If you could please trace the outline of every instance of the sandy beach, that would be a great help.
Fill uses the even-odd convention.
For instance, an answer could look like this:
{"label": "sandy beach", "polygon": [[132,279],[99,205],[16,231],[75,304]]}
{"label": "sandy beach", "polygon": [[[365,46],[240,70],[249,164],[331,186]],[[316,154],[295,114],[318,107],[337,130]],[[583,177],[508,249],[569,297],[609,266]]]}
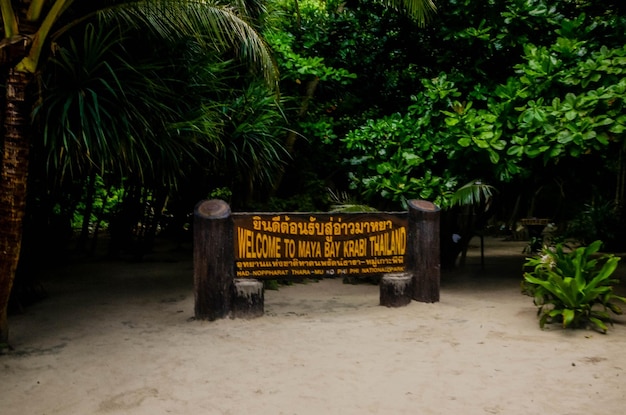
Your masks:
{"label": "sandy beach", "polygon": [[485,267],[481,268],[478,244],[473,243],[464,269],[442,272],[441,301],[433,304],[413,302],[406,307],[390,308],[379,306],[379,288],[372,284],[344,284],[339,278],[298,284],[265,291],[265,316],[252,320],[227,319],[211,322],[193,320],[193,270],[190,252],[158,251],[142,263],[95,261],[65,266],[43,281],[50,297],[10,318],[12,351],[0,357],[0,411],[3,415],[176,414],[334,415],[359,414],[578,414],[623,413],[626,400],[626,319],[619,315],[606,336],[590,330],[564,330],[552,325],[541,331],[532,299],[519,293],[524,242],[506,242],[496,238],[486,238]]}

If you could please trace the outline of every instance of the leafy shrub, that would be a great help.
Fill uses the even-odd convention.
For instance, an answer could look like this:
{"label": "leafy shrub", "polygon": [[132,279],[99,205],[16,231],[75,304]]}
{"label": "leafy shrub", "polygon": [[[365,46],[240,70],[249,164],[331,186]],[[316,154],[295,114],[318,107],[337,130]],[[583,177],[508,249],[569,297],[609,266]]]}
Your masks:
{"label": "leafy shrub", "polygon": [[613,201],[601,201],[595,203],[585,204],[569,222],[566,231],[566,236],[570,238],[575,238],[585,243],[602,237],[605,243],[605,248],[612,252],[619,250],[624,249],[623,235],[624,227],[620,221],[619,210]]}
{"label": "leafy shrub", "polygon": [[553,248],[544,248],[540,255],[528,259],[525,266],[532,267],[532,271],[524,273],[523,291],[534,297],[534,303],[539,307],[538,312],[540,327],[544,327],[545,323],[559,322],[566,328],[584,328],[589,327],[605,333],[607,329],[606,323],[611,321],[609,310],[616,314],[623,314],[621,309],[613,301],[626,302],[626,298],[614,294],[612,284],[618,281],[610,277],[617,267],[619,258],[611,254],[596,255],[603,243],[598,240],[585,247],[565,252],[563,244],[558,244]]}

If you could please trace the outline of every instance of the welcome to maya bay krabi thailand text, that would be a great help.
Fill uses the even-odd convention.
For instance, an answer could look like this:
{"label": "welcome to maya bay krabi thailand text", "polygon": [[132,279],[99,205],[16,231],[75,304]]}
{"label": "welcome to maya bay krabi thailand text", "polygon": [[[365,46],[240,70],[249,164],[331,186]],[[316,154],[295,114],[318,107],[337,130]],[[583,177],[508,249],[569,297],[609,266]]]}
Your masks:
{"label": "welcome to maya bay krabi thailand text", "polygon": [[271,215],[249,214],[239,214],[233,216],[235,224],[235,254],[236,276],[240,278],[281,278],[313,276],[317,277],[340,276],[351,274],[369,275],[404,271],[407,242],[407,215],[402,213],[376,213],[372,214],[278,214]]}

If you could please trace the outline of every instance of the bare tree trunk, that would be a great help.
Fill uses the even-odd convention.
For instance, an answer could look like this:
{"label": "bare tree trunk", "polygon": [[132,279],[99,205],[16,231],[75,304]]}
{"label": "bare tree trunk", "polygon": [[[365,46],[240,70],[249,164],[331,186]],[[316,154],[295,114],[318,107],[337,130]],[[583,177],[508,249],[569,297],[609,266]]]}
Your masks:
{"label": "bare tree trunk", "polygon": [[96,175],[93,171],[88,178],[86,194],[84,201],[85,208],[83,212],[83,218],[81,232],[76,245],[77,250],[79,251],[88,252],[87,246],[90,234],[89,228],[91,221],[91,217],[93,210],[95,191],[95,185]]}
{"label": "bare tree trunk", "polygon": [[624,206],[624,199],[626,184],[626,164],[624,158],[624,148],[620,147],[619,151],[618,162],[618,170],[617,174],[615,198],[615,204],[617,210],[621,213]]}
{"label": "bare tree trunk", "polygon": [[[307,83],[305,94],[302,98],[302,102],[301,102],[297,117],[297,122],[304,118],[308,110],[309,104],[314,95],[320,80],[318,76]],[[294,129],[290,129],[285,141],[285,148],[289,155],[293,155],[295,144],[297,137],[297,133]],[[272,194],[276,194],[282,182],[285,172],[283,166],[276,179],[272,190]]]}
{"label": "bare tree trunk", "polygon": [[[302,100],[301,105],[299,109],[297,120],[301,120],[306,114],[308,110],[309,104],[314,95],[320,80],[319,77],[316,77],[307,83],[305,94]],[[295,142],[297,137],[297,133],[292,129],[288,134],[285,144],[285,147],[289,154],[293,153]]]}
{"label": "bare tree trunk", "polygon": [[26,91],[28,86],[33,78],[32,74],[21,72],[11,69],[7,77],[6,92],[6,106],[4,110],[4,142],[0,167],[0,344],[7,344],[9,337],[9,331],[7,315],[8,304],[20,255],[23,221],[26,203],[30,138],[28,129],[29,125],[29,108]]}

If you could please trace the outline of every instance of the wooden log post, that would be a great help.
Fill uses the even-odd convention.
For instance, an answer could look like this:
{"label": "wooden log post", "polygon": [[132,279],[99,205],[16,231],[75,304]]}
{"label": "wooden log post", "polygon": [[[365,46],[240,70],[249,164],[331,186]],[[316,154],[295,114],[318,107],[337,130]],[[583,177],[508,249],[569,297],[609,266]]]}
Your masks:
{"label": "wooden log post", "polygon": [[406,259],[407,269],[413,276],[413,299],[426,303],[438,302],[440,298],[440,209],[432,203],[424,200],[411,200],[407,203],[409,207],[407,237],[407,255]]}
{"label": "wooden log post", "polygon": [[194,210],[194,274],[195,318],[213,320],[227,317],[231,311],[231,300],[234,275],[234,253],[233,226],[230,207],[227,203],[221,200],[206,200],[198,203]]}
{"label": "wooden log post", "polygon": [[232,318],[239,318],[248,319],[260,317],[264,315],[264,288],[262,282],[252,279],[236,279],[233,288]]}
{"label": "wooden log post", "polygon": [[411,273],[405,272],[403,273],[391,273],[383,275],[383,276],[380,282],[380,305],[390,307],[399,307],[408,305],[411,301],[413,296],[413,277]]}

